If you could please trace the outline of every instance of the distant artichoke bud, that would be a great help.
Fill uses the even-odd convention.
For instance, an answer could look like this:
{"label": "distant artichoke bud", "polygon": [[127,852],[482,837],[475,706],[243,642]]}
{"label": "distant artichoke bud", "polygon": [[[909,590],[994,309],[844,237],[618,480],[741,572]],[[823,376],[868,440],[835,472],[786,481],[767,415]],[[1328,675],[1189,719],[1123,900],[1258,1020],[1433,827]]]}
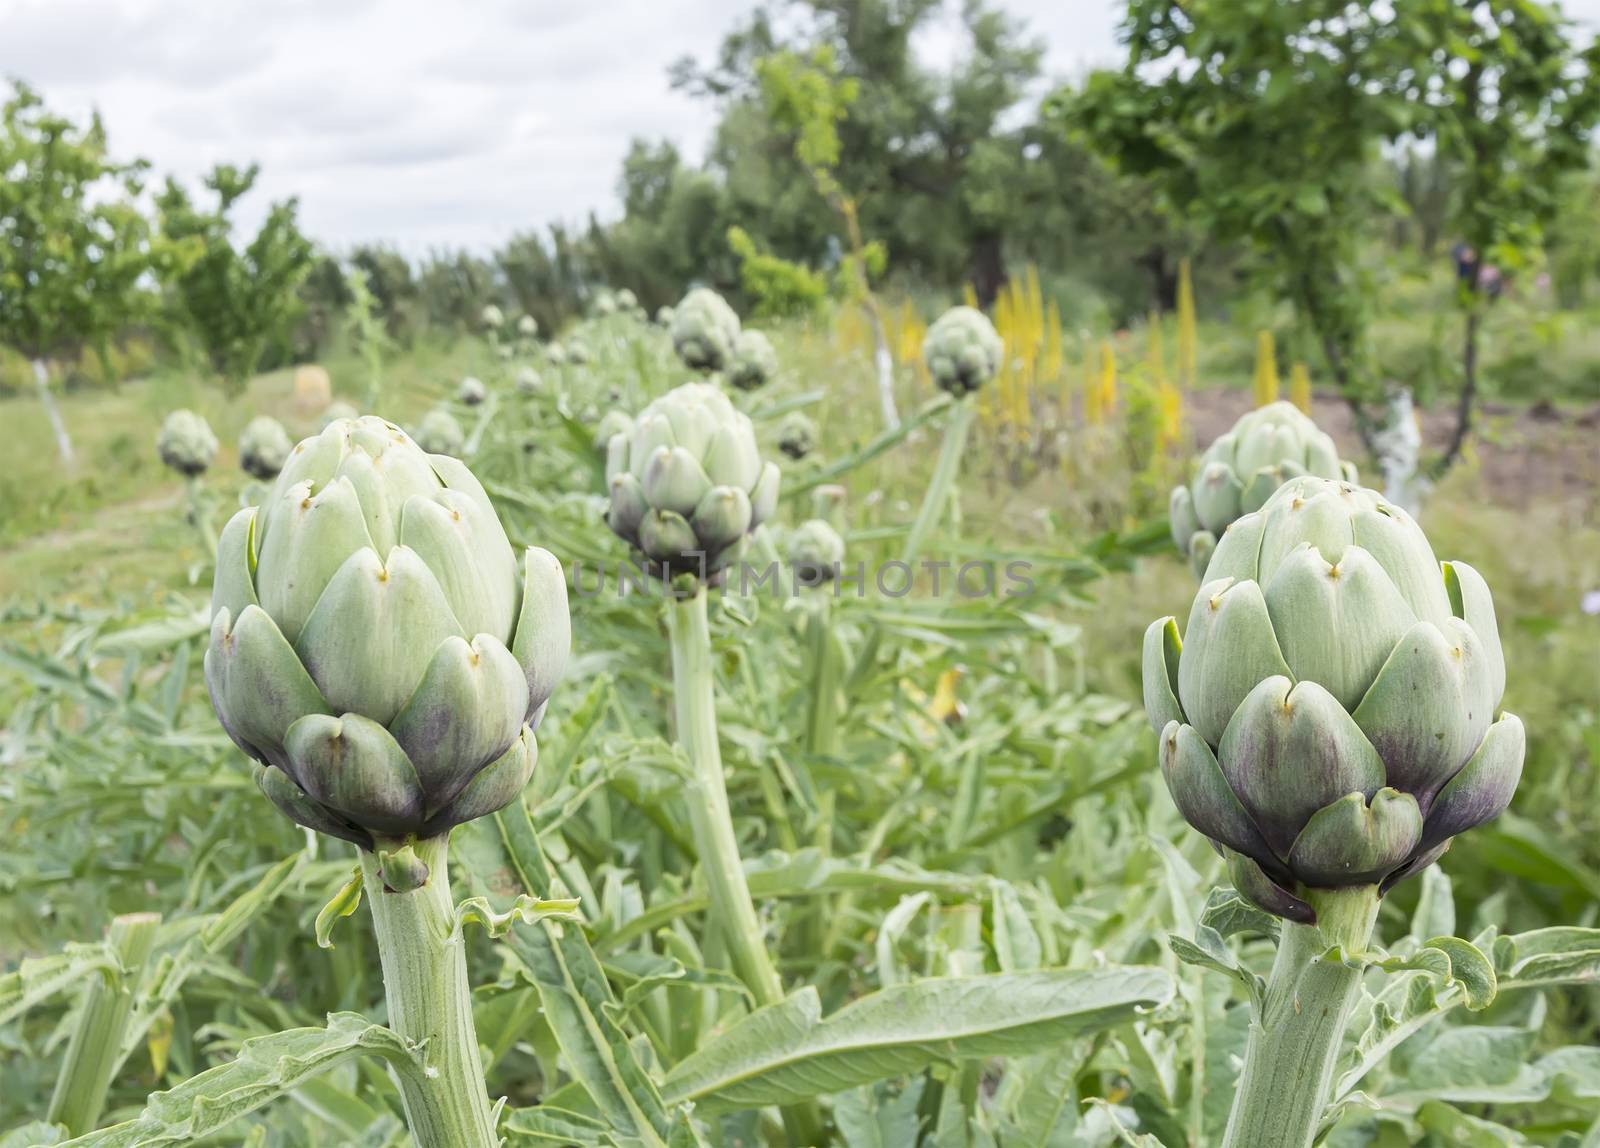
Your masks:
{"label": "distant artichoke bud", "polygon": [[488,395],[487,388],[483,382],[474,376],[466,376],[461,381],[457,390],[457,399],[463,404],[470,407],[474,407],[483,403]]}
{"label": "distant artichoke bud", "polygon": [[637,298],[634,292],[626,288],[621,288],[615,294],[615,302],[618,310],[629,312],[636,310],[639,306]]}
{"label": "distant artichoke bud", "polygon": [[603,289],[597,293],[593,301],[593,313],[599,317],[607,317],[615,314],[618,309],[618,302],[616,297],[611,291]]}
{"label": "distant artichoke bud", "polygon": [[798,583],[803,586],[811,587],[827,583],[836,577],[845,555],[845,543],[834,527],[822,519],[812,519],[803,523],[789,536],[788,557]]}
{"label": "distant artichoke bud", "polygon": [[923,355],[931,376],[936,385],[958,398],[974,391],[995,377],[1001,365],[1004,353],[1004,344],[988,317],[974,308],[959,305],[944,312],[929,328],[923,344]]}
{"label": "distant artichoke bud", "polygon": [[559,367],[567,363],[567,355],[565,347],[557,342],[549,342],[545,348],[545,354],[548,362],[553,366]]}
{"label": "distant artichoke bud", "polygon": [[1196,557],[1195,546],[1205,544],[1202,535],[1209,535],[1213,544],[1238,517],[1260,509],[1277,489],[1290,479],[1302,475],[1356,482],[1355,466],[1339,458],[1333,440],[1290,402],[1277,402],[1250,411],[1210,445],[1196,463],[1194,481],[1173,490],[1168,508],[1172,535],[1180,552],[1189,556],[1198,577],[1205,577],[1206,565]]}
{"label": "distant artichoke bud", "polygon": [[395,425],[370,417],[335,424],[295,448],[262,507],[242,510],[227,523],[219,543],[205,675],[214,707],[228,735],[257,763],[256,782],[283,812],[302,825],[373,849],[375,837],[431,836],[505,806],[521,792],[537,760],[533,732],[566,665],[572,642],[564,573],[558,560],[540,548],[515,553],[481,485],[464,464],[451,457],[427,454]]}
{"label": "distant artichoke bud", "polygon": [[1146,632],[1143,657],[1145,706],[1160,739],[1160,763],[1173,799],[1185,818],[1223,850],[1238,891],[1271,913],[1310,924],[1315,890],[1368,884],[1385,890],[1437,860],[1457,834],[1498,815],[1510,801],[1523,769],[1524,729],[1515,715],[1497,715],[1506,679],[1492,597],[1482,577],[1465,563],[1439,563],[1417,523],[1375,492],[1334,480],[1302,476],[1281,486],[1260,510],[1239,518],[1218,542],[1181,639],[1174,618],[1158,620]]}
{"label": "distant artichoke bud", "polygon": [[156,444],[159,456],[165,465],[187,477],[194,477],[206,471],[212,464],[219,448],[219,443],[206,420],[200,415],[188,409],[177,409],[167,415],[159,431]]}
{"label": "distant artichoke bud", "polygon": [[515,387],[518,393],[527,396],[535,395],[539,393],[542,387],[542,380],[537,370],[530,366],[523,366],[517,371],[515,379]]}
{"label": "distant artichoke bud", "polygon": [[459,423],[449,411],[442,409],[430,410],[422,419],[415,430],[415,440],[422,450],[430,454],[459,456],[465,448],[465,434]]}
{"label": "distant artichoke bud", "polygon": [[651,402],[638,416],[630,431],[612,436],[607,447],[608,525],[642,555],[651,571],[662,576],[693,572],[717,584],[725,567],[740,555],[746,535],[772,516],[776,508],[780,478],[776,464],[761,460],[751,419],[733,407],[726,394],[713,384],[688,383]]}
{"label": "distant artichoke bud", "polygon": [[239,439],[239,455],[241,467],[253,477],[264,482],[275,478],[282,468],[293,448],[293,444],[282,424],[270,416],[261,415],[254,418],[247,424]]}
{"label": "distant artichoke bud", "polygon": [[515,356],[516,352],[515,348],[509,343],[502,343],[495,347],[495,353],[500,360],[508,362]]}
{"label": "distant artichoke bud", "polygon": [[634,420],[624,411],[617,409],[612,409],[601,418],[593,438],[595,450],[603,452],[607,450],[612,439],[618,435],[626,435],[633,430]]}
{"label": "distant artichoke bud", "polygon": [[591,356],[588,346],[575,338],[567,343],[566,352],[567,361],[576,366],[583,366],[589,364],[591,360]]}
{"label": "distant artichoke bud", "polygon": [[505,317],[501,308],[493,304],[484,306],[480,314],[480,321],[482,326],[489,331],[497,331],[504,325]]}
{"label": "distant artichoke bud", "polygon": [[525,339],[531,339],[537,336],[539,328],[538,322],[533,316],[524,314],[517,320],[517,331],[519,336]]}
{"label": "distant artichoke bud", "polygon": [[754,390],[771,381],[777,375],[778,365],[777,355],[766,335],[758,330],[746,329],[741,332],[735,341],[732,357],[727,366],[727,378],[732,385],[742,390]]}
{"label": "distant artichoke bud", "polygon": [[807,416],[799,411],[795,411],[786,416],[779,426],[777,442],[780,451],[788,457],[797,461],[806,457],[815,449],[817,430],[815,423]]}
{"label": "distant artichoke bud", "polygon": [[358,409],[351,403],[341,400],[335,400],[325,408],[319,425],[323,429],[335,422],[343,420],[351,420],[361,417]]}
{"label": "distant artichoke bud", "polygon": [[673,311],[670,328],[675,350],[685,364],[696,370],[719,371],[725,368],[732,358],[741,327],[738,316],[720,295],[706,288],[692,289]]}
{"label": "distant artichoke bud", "polygon": [[675,308],[670,305],[663,305],[656,310],[655,319],[656,324],[664,328],[671,328],[675,317]]}

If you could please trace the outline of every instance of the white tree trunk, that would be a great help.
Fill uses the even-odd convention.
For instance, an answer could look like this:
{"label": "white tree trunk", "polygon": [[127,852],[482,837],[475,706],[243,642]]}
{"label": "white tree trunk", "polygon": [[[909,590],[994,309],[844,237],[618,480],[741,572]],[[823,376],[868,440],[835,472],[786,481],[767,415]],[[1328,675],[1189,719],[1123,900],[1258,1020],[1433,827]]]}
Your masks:
{"label": "white tree trunk", "polygon": [[885,331],[876,307],[867,302],[865,308],[874,339],[874,356],[882,414],[887,428],[891,429],[900,425],[894,394],[894,366]]}
{"label": "white tree trunk", "polygon": [[61,460],[66,465],[71,466],[74,461],[74,453],[72,443],[58,405],[50,389],[47,366],[42,358],[33,358],[32,367],[39,396],[53,430]]}
{"label": "white tree trunk", "polygon": [[1391,390],[1385,426],[1373,439],[1383,480],[1385,498],[1416,516],[1428,486],[1426,479],[1419,474],[1419,468],[1422,440],[1410,389],[1401,387]]}

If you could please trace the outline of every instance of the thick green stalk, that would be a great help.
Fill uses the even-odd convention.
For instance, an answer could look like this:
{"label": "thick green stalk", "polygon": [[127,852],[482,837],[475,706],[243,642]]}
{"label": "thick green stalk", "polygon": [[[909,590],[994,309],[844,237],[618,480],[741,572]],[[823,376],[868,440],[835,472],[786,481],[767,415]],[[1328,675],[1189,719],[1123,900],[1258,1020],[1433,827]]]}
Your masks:
{"label": "thick green stalk", "polygon": [[1311,1148],[1328,1102],[1346,1025],[1361,982],[1362,970],[1319,958],[1330,948],[1338,945],[1348,957],[1364,952],[1371,937],[1378,904],[1377,888],[1367,886],[1312,892],[1311,900],[1319,919],[1314,927],[1285,922],[1260,1013],[1251,1022],[1244,1066],[1222,1148]]}
{"label": "thick green stalk", "polygon": [[92,980],[57,1079],[46,1122],[64,1124],[73,1138],[96,1128],[118,1062],[140,973],[153,951],[161,921],[159,914],[142,913],[116,917],[109,926],[107,940],[120,968]]}
{"label": "thick green stalk", "polygon": [[688,800],[694,843],[707,885],[712,915],[724,936],[736,972],[761,1006],[782,1000],[783,988],[768,950],[749,890],[733,829],[719,746],[714,697],[714,681],[705,589],[697,584],[692,595],[671,597],[669,612],[677,736],[689,756],[693,774]]}
{"label": "thick green stalk", "polygon": [[[473,1021],[463,939],[454,932],[455,914],[447,873],[447,835],[415,842],[411,849],[426,868],[426,878],[416,888],[394,889],[385,885],[378,854],[361,851],[360,861],[379,946],[391,1028],[407,1040],[420,1043],[421,1072],[402,1075],[399,1082],[408,1124],[419,1148],[494,1148],[498,1145]],[[405,886],[414,883],[397,873],[390,875],[394,884]]]}

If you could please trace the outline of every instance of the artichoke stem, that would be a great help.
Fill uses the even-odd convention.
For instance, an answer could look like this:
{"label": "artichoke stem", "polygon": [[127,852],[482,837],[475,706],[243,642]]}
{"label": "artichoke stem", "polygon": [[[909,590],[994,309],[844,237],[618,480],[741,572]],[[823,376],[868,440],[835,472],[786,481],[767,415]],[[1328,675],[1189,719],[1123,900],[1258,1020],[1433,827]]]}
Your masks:
{"label": "artichoke stem", "polygon": [[[398,1076],[407,1122],[419,1148],[495,1148],[498,1144],[474,1026],[463,939],[454,933],[455,911],[447,877],[447,834],[411,843],[415,858],[426,867],[427,878],[410,891],[393,891],[385,885],[377,852],[360,851],[361,868],[377,936],[391,1028],[405,1039],[418,1045],[422,1071]],[[380,842],[385,851],[398,852],[401,842]]]}
{"label": "artichoke stem", "polygon": [[1349,955],[1363,953],[1370,939],[1379,902],[1376,885],[1311,891],[1306,895],[1318,914],[1316,926],[1285,922],[1260,1013],[1252,1018],[1244,1065],[1222,1148],[1311,1148],[1327,1106],[1346,1024],[1361,981],[1362,969],[1320,958],[1335,945]]}
{"label": "artichoke stem", "polygon": [[669,617],[677,735],[689,758],[693,772],[689,801],[693,839],[709,894],[712,916],[721,930],[738,975],[762,1007],[782,1000],[783,992],[752,901],[732,825],[720,751],[714,701],[714,680],[705,588],[697,585],[692,596],[672,598]]}
{"label": "artichoke stem", "polygon": [[161,922],[159,914],[141,913],[115,917],[108,930],[107,943],[120,967],[92,980],[68,1046],[46,1117],[48,1123],[65,1125],[70,1136],[80,1136],[96,1128],[114,1074],[122,1059],[121,1051],[140,974],[154,949]]}

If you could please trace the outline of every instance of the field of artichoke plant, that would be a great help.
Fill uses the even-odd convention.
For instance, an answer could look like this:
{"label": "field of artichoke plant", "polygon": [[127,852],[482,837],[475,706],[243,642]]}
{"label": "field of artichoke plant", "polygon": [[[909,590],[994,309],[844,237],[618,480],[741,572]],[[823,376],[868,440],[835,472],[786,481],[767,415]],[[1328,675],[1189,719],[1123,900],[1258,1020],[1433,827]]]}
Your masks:
{"label": "field of artichoke plant", "polygon": [[1228,432],[1199,442],[1160,366],[1118,384],[1116,356],[1059,396],[1026,387],[1013,323],[957,306],[914,332],[894,371],[898,420],[883,418],[875,365],[842,316],[760,332],[703,288],[649,317],[625,290],[596,296],[588,319],[558,334],[490,307],[475,338],[429,361],[266,378],[231,405],[198,393],[146,442],[169,470],[81,531],[45,534],[0,563],[0,1148],[246,1145],[250,1148],[839,1145],[851,1148],[1398,1148],[1409,1145],[1600,1147],[1600,803],[1596,633],[1577,601],[1600,556],[1594,524],[1498,506],[1462,473],[1414,513],[1364,483],[1367,468],[1270,387]]}

